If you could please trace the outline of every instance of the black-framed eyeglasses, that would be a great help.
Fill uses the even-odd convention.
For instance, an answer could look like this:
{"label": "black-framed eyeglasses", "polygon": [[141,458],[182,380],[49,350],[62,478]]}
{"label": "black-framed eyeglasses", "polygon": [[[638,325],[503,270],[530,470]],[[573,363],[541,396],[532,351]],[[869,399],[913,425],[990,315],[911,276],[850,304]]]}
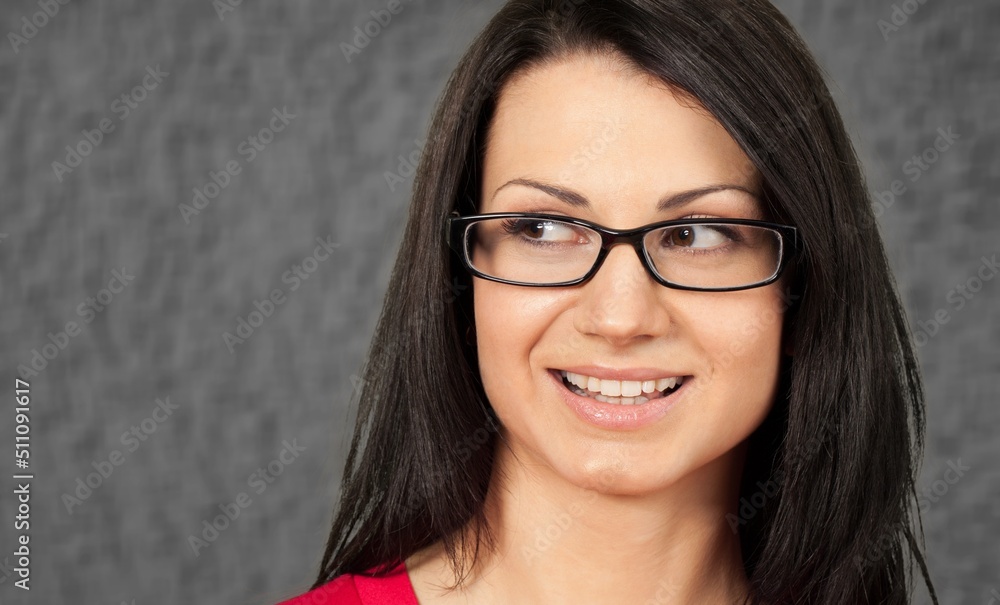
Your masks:
{"label": "black-framed eyeglasses", "polygon": [[750,219],[685,219],[659,222],[628,230],[610,229],[589,221],[568,216],[539,213],[496,213],[461,216],[457,211],[447,218],[446,243],[457,253],[466,269],[480,278],[512,285],[543,287],[573,286],[587,281],[597,273],[613,245],[630,244],[651,276],[662,285],[674,289],[698,291],[734,291],[764,286],[775,281],[800,245],[795,227]]}

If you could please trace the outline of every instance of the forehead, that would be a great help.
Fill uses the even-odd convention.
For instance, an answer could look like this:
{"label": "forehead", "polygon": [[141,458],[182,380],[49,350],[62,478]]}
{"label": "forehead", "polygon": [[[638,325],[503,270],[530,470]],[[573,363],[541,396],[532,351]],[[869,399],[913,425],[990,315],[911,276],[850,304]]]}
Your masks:
{"label": "forehead", "polygon": [[725,129],[700,104],[621,60],[606,55],[576,54],[530,68],[514,77],[502,88],[488,133],[483,164],[482,211],[490,211],[495,192],[512,179],[537,180],[572,189],[599,205],[608,217],[618,214],[623,218],[656,206],[657,199],[687,190],[723,184],[740,186],[755,191],[759,188],[757,170]]}

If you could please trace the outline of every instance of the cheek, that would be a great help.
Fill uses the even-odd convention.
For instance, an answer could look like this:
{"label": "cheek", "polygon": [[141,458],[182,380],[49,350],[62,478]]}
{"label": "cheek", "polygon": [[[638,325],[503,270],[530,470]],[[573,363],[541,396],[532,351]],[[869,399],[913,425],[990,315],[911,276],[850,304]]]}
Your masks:
{"label": "cheek", "polygon": [[710,390],[718,396],[719,411],[739,417],[752,424],[761,421],[770,408],[775,396],[781,356],[783,314],[780,301],[771,296],[761,296],[743,304],[729,304],[737,301],[726,301],[725,306],[708,313],[703,308],[702,315],[714,318],[711,323],[703,322],[700,341],[710,367],[706,382],[702,385],[706,392]]}
{"label": "cheek", "polygon": [[712,355],[716,362],[724,367],[745,368],[770,365],[779,352],[783,317],[778,308],[767,303],[748,307],[733,309],[728,312],[721,310],[713,316],[719,320],[710,329],[710,335],[703,340],[711,347]]}
{"label": "cheek", "polygon": [[533,372],[542,368],[532,368],[530,355],[534,346],[551,324],[556,312],[554,302],[555,296],[537,289],[519,288],[475,278],[473,286],[474,292],[474,315],[476,339],[480,370],[484,388],[491,398],[501,390],[509,392],[530,387]]}

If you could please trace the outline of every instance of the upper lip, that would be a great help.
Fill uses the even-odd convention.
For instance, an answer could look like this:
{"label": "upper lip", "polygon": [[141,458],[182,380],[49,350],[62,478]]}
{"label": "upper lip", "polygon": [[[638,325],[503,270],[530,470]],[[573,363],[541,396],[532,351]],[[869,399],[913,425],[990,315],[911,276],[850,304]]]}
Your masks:
{"label": "upper lip", "polygon": [[569,366],[555,369],[604,380],[631,381],[646,381],[667,378],[688,376],[686,373],[664,369],[650,368],[612,368],[607,366],[588,365],[584,366]]}

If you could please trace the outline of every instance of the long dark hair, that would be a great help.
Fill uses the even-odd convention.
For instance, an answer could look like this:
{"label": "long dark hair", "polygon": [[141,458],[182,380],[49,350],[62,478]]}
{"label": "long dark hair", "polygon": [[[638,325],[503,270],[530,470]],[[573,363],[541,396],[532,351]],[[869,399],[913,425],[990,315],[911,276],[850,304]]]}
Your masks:
{"label": "long dark hair", "polygon": [[[754,603],[909,603],[916,566],[934,597],[922,552],[922,531],[915,505],[915,476],[923,445],[924,418],[922,388],[910,334],[880,239],[861,167],[817,65],[789,22],[765,0],[510,0],[488,24],[456,67],[437,107],[417,171],[408,221],[363,373],[358,415],[333,524],[315,588],[344,573],[384,572],[423,548],[442,540],[460,583],[474,564],[480,547],[493,548],[495,533],[485,520],[483,505],[491,477],[498,422],[480,383],[473,336],[471,280],[445,245],[443,227],[449,213],[478,196],[484,139],[501,87],[514,74],[573,52],[615,52],[670,86],[693,97],[725,127],[761,173],[768,212],[774,220],[798,227],[804,245],[789,282],[786,334],[793,356],[786,358],[779,398],[767,420],[751,437],[738,506],[741,513],[728,521],[739,534]],[[463,548],[463,526],[472,528],[474,549]]]}

